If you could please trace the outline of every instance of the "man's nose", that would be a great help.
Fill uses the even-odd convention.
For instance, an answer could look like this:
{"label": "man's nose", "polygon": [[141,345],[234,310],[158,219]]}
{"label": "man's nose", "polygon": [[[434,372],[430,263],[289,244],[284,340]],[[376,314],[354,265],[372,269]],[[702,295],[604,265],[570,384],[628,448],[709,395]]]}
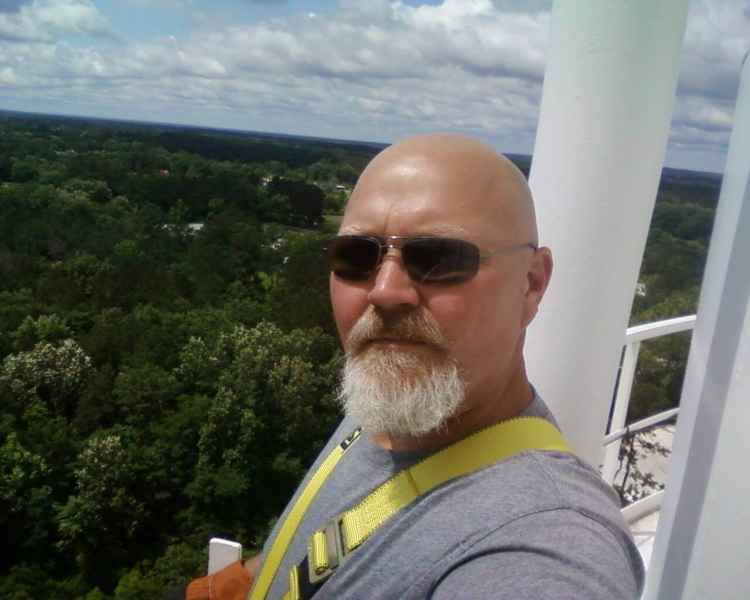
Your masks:
{"label": "man's nose", "polygon": [[416,307],[420,303],[419,291],[411,279],[404,265],[399,250],[390,250],[384,257],[375,278],[374,284],[368,295],[368,300],[374,307],[386,310],[396,310]]}

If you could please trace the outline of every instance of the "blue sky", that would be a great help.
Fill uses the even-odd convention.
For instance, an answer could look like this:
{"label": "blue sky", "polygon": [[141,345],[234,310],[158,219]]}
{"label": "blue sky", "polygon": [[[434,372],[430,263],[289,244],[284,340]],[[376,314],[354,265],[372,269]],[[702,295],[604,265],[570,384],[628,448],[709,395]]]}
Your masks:
{"label": "blue sky", "polygon": [[[388,142],[413,133],[440,130],[462,131],[486,139],[502,152],[532,152],[547,48],[551,0],[317,0],[0,0],[0,109],[157,121]],[[669,166],[721,171],[725,157],[741,60],[750,45],[750,0],[692,0],[684,45],[679,86],[667,156]]]}

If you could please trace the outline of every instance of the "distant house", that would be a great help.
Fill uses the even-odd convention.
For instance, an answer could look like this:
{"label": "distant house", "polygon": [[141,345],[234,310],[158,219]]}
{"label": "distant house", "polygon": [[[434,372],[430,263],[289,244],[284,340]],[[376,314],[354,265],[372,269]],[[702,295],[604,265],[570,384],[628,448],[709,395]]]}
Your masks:
{"label": "distant house", "polygon": [[167,177],[170,176],[170,171],[167,169],[160,169],[159,171],[159,175],[163,177]]}
{"label": "distant house", "polygon": [[[205,223],[199,222],[192,222],[185,225],[188,234],[193,234],[197,233],[203,229]],[[166,230],[173,231],[178,227],[171,223],[162,224],[162,228]]]}

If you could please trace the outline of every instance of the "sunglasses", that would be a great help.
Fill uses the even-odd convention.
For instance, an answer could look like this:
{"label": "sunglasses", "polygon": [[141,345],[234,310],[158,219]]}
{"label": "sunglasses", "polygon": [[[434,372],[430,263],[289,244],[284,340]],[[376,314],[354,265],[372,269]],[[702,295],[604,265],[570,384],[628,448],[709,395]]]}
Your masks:
{"label": "sunglasses", "polygon": [[392,248],[400,250],[403,263],[407,272],[412,280],[421,283],[436,283],[451,284],[467,281],[477,274],[481,260],[493,255],[509,252],[525,248],[538,249],[534,243],[519,244],[483,253],[474,243],[465,240],[450,238],[423,236],[410,237],[399,236],[343,235],[332,238],[326,242],[325,250],[330,270],[342,279],[349,281],[361,281],[369,279],[378,269],[385,254]]}

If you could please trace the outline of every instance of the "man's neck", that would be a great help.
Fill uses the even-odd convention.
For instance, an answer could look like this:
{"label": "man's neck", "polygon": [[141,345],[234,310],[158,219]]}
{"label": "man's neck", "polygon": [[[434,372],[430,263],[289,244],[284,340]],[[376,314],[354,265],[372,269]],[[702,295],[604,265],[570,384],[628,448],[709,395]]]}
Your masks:
{"label": "man's neck", "polygon": [[534,399],[534,392],[525,375],[525,371],[521,369],[509,382],[505,389],[493,399],[472,402],[468,399],[464,404],[465,408],[438,429],[419,436],[401,435],[386,433],[374,433],[371,438],[375,444],[388,451],[407,452],[433,451],[450,445],[478,431],[501,421],[515,417],[522,413]]}

